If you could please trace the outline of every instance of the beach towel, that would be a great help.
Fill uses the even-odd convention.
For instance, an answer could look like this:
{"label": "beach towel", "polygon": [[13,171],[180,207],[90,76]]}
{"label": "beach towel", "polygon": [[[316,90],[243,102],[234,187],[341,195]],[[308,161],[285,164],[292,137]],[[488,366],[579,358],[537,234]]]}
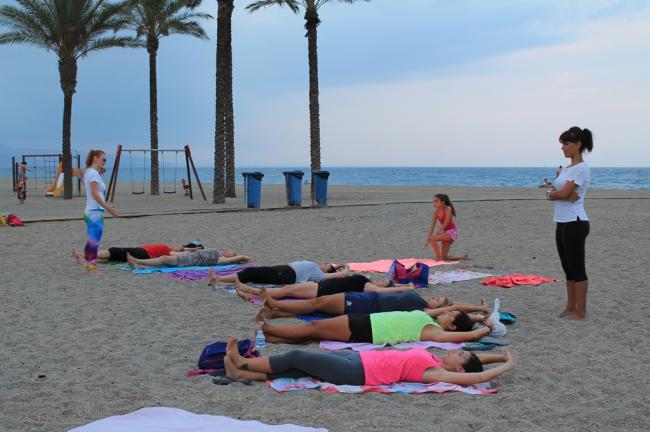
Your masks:
{"label": "beach towel", "polygon": [[212,269],[219,275],[224,275],[238,272],[244,269],[248,265],[232,264],[227,265],[211,266],[199,266],[177,267],[152,267],[133,270],[129,265],[125,265],[119,268],[122,270],[131,271],[135,274],[144,275],[158,273],[167,274],[171,274],[179,272],[196,271],[204,271],[207,279],[208,270]]}
{"label": "beach towel", "polygon": [[310,378],[282,378],[267,382],[267,385],[277,392],[283,392],[305,390],[319,390],[323,392],[334,393],[383,393],[387,394],[392,393],[413,394],[455,392],[460,392],[479,395],[484,394],[496,393],[497,389],[491,389],[489,382],[470,386],[463,386],[446,383],[432,383],[428,384],[420,383],[409,383],[405,382],[386,385],[370,386],[338,385],[320,381]]}
{"label": "beach towel", "polygon": [[[388,272],[394,260],[392,259],[382,259],[370,262],[366,262],[348,263],[348,270],[355,272],[373,272],[384,273]],[[421,259],[410,258],[406,259],[397,259],[408,268],[419,262],[427,265],[430,267],[444,265],[449,265],[458,264],[458,261],[444,262],[446,261],[439,261],[428,259]]]}
{"label": "beach towel", "polygon": [[444,271],[446,272],[438,271],[429,275],[429,285],[439,285],[450,284],[456,282],[465,281],[480,278],[484,278],[489,277],[494,275],[491,274],[459,269],[460,270]]}
{"label": "beach towel", "polygon": [[147,407],[128,414],[109,417],[70,430],[69,432],[217,432],[324,432],[328,429],[304,427],[291,424],[275,425],[270,425],[255,421],[238,420],[223,416],[217,416],[202,414],[197,414],[175,408],[159,407]]}
{"label": "beach towel", "polygon": [[[332,341],[320,341],[320,348],[329,351],[335,351],[345,349],[351,349],[354,351],[366,351],[380,349],[389,346],[389,344],[378,345],[369,343],[356,343]],[[443,343],[427,341],[421,341],[417,342],[405,342],[392,345],[392,348],[401,349],[407,349],[420,348],[425,349],[433,347],[445,350],[453,350],[462,348],[465,344],[461,343]]]}
{"label": "beach towel", "polygon": [[518,285],[529,285],[538,286],[544,283],[557,281],[555,279],[534,275],[512,274],[509,275],[490,277],[479,282],[484,285],[508,288]]}

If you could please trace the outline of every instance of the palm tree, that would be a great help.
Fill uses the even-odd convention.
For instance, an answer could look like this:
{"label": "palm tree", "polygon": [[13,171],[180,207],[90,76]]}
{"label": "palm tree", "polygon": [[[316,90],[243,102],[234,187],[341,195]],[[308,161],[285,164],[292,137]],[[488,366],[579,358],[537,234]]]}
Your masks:
{"label": "palm tree", "polygon": [[[227,58],[231,53],[230,27],[231,19],[234,8],[234,0],[217,0],[218,7],[217,24],[216,76],[215,113],[215,153],[214,158],[215,166],[213,192],[213,203],[217,204],[224,203],[226,195],[225,184],[226,153],[228,132],[227,119],[228,105],[230,105],[231,118],[232,120],[232,73],[228,74],[228,68],[232,69],[232,60]],[[231,95],[230,98],[226,97],[229,91]],[[230,76],[230,85],[226,84]],[[234,158],[234,147],[232,155]]]}
{"label": "palm tree", "polygon": [[151,159],[151,195],[159,195],[159,177],[158,148],[158,121],[157,98],[157,54],[161,38],[174,34],[187,35],[203,39],[209,38],[196,19],[206,19],[213,18],[208,14],[191,12],[192,9],[199,5],[200,1],[176,0],[133,0],[133,7],[129,16],[129,26],[135,30],[137,35],[145,44],[149,57],[150,135]]}
{"label": "palm tree", "polygon": [[7,5],[0,7],[0,25],[8,27],[9,31],[0,35],[0,44],[31,44],[54,52],[58,57],[60,83],[64,96],[62,151],[63,155],[64,199],[71,199],[73,193],[71,143],[72,98],[76,90],[77,78],[78,60],[91,52],[112,47],[140,47],[141,43],[130,37],[117,36],[115,33],[124,28],[127,23],[123,13],[126,7],[125,3],[108,3],[103,0],[16,0],[21,7]]}
{"label": "palm tree", "polygon": [[225,107],[224,114],[225,132],[224,130],[226,161],[226,172],[225,193],[226,197],[232,198],[236,197],[235,182],[235,159],[234,136],[234,117],[232,77],[232,22],[231,18],[233,6],[231,5],[231,12],[227,17],[226,26],[224,30],[225,43],[224,46],[224,56],[225,60],[224,69],[224,92],[223,92]]}
{"label": "palm tree", "polygon": [[[250,4],[245,8],[253,12],[271,6],[286,6],[298,15],[302,7],[305,12],[304,18],[306,22],[305,27],[307,31],[306,35],[308,42],[309,84],[310,141],[311,171],[321,170],[320,126],[319,105],[318,68],[317,51],[317,28],[320,22],[318,11],[324,4],[328,3],[333,0],[260,0]],[[368,0],[336,0],[340,2],[352,4],[358,1],[370,1]],[[314,194],[314,185],[312,181],[311,190],[313,200]]]}

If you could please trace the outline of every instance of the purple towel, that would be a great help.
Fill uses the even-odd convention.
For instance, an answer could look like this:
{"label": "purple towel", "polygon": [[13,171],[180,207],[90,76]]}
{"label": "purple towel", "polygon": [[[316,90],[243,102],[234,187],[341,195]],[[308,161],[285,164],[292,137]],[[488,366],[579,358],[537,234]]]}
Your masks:
{"label": "purple towel", "polygon": [[[206,279],[210,276],[207,269],[205,270],[187,270],[185,271],[181,270],[171,273],[162,273],[165,277],[174,279],[178,280],[189,281],[194,281]],[[241,272],[241,271],[253,264],[246,264],[239,266],[215,271],[217,275],[221,276],[225,276]]]}

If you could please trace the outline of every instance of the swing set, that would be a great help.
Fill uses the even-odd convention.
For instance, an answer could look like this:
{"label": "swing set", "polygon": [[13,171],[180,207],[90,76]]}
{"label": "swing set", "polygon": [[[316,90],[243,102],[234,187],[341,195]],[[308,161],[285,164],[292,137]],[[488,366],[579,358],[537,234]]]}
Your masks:
{"label": "swing set", "polygon": [[[106,197],[109,202],[114,202],[115,193],[122,155],[124,153],[128,154],[130,181],[131,185],[131,194],[138,195],[144,194],[147,182],[147,173],[150,169],[151,153],[156,152],[160,157],[162,176],[162,190],[164,194],[173,194],[177,193],[177,181],[179,173],[179,154],[184,154],[186,171],[188,180],[186,185],[184,178],[182,181],[183,189],[190,198],[193,199],[193,188],[190,167],[204,200],[208,201],[198,175],[191,153],[189,146],[185,145],[183,149],[124,149],[122,145],[118,145],[115,159],[109,183],[107,188]],[[142,167],[134,167],[138,162],[137,157],[142,154]],[[174,161],[173,168],[166,165],[166,157],[170,162]],[[134,162],[134,153],[137,159]],[[141,168],[142,172],[138,172]]]}

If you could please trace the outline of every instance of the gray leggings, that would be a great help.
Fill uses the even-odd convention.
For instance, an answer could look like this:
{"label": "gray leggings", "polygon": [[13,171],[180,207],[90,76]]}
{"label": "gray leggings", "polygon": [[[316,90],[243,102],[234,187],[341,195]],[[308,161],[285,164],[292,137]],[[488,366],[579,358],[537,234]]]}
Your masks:
{"label": "gray leggings", "polygon": [[323,353],[298,350],[293,350],[284,354],[272,356],[268,359],[273,373],[268,375],[268,379],[311,377],[334,384],[365,385],[365,373],[359,353],[352,351],[346,350]]}

